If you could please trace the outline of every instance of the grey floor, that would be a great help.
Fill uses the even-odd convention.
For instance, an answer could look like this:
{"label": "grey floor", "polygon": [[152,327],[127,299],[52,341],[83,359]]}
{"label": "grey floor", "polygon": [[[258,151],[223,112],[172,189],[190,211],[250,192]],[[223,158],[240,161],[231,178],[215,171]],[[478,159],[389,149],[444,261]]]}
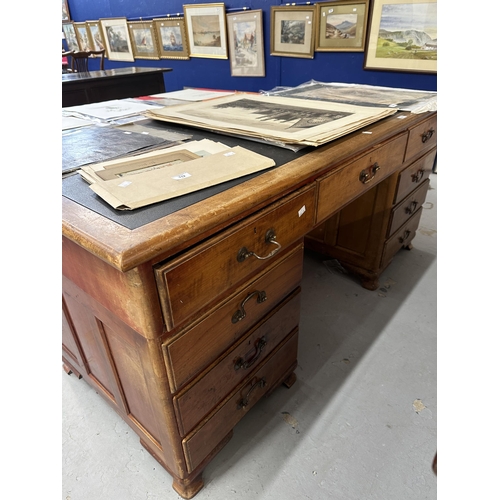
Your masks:
{"label": "grey floor", "polygon": [[[291,389],[280,387],[270,397],[260,401],[236,427],[233,438],[204,471],[205,486],[195,498],[199,500],[253,499],[423,500],[437,498],[437,479],[431,468],[437,445],[437,356],[436,352],[437,290],[437,174],[431,174],[431,181],[420,225],[411,251],[401,250],[382,276],[378,291],[367,291],[350,275],[341,273],[325,256],[306,252],[303,284],[297,381]],[[171,487],[171,478],[141,446],[136,435],[84,381],[67,375],[62,371],[62,500],[168,500],[181,498]]]}

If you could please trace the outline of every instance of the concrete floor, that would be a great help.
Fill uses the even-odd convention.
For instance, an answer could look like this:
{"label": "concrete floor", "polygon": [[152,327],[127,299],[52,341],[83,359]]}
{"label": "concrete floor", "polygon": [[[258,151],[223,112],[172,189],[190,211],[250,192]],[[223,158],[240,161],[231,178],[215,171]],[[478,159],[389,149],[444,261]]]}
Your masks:
{"label": "concrete floor", "polygon": [[[292,388],[279,387],[270,397],[260,401],[236,427],[233,438],[204,471],[205,486],[195,498],[199,500],[212,499],[313,500],[424,500],[437,498],[437,479],[430,467],[436,451],[437,417],[437,356],[436,352],[437,290],[437,174],[431,174],[431,182],[419,228],[411,251],[401,250],[381,277],[379,291],[366,291],[352,276],[335,271],[324,256],[306,251],[303,285],[297,381]],[[62,500],[168,500],[181,498],[171,487],[171,478],[141,446],[138,437],[84,381],[62,372]]]}

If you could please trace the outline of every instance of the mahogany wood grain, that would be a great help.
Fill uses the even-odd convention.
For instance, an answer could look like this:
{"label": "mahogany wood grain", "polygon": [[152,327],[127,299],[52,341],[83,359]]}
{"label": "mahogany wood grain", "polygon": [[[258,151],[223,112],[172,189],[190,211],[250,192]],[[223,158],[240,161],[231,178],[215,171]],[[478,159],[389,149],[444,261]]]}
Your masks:
{"label": "mahogany wood grain", "polygon": [[[254,328],[250,332],[244,339],[212,364],[198,377],[173,399],[176,406],[181,434],[185,435],[215,407],[258,363],[266,358],[273,350],[299,323],[300,300],[299,289],[298,290]],[[237,368],[239,359],[248,363],[250,365]]]}
{"label": "mahogany wood grain", "polygon": [[[225,292],[239,283],[250,274],[267,265],[271,259],[260,260],[254,256],[246,258],[242,263],[237,260],[239,251],[244,247],[262,257],[266,257],[275,251],[277,256],[292,243],[312,229],[314,221],[315,191],[314,185],[278,203],[224,232],[220,236],[200,245],[192,251],[186,253],[181,257],[156,268],[156,274],[164,316],[169,330],[180,325],[203,307],[215,301]],[[277,245],[266,242],[266,233],[271,229],[275,232],[277,242],[282,246],[281,251]]]}
{"label": "mahogany wood grain", "polygon": [[[255,404],[263,396],[280,382],[287,378],[296,365],[298,338],[298,333],[296,330],[277,350],[259,369],[250,374],[245,380],[215,411],[208,419],[183,440],[189,470],[194,470],[197,466],[214,447],[223,436],[227,434]],[[243,400],[248,401],[247,406],[242,406]],[[282,373],[286,373],[285,378]]]}
{"label": "mahogany wood grain", "polygon": [[[301,242],[279,259],[276,265],[259,276],[250,283],[240,288],[223,303],[219,305],[191,327],[169,341],[164,348],[173,391],[177,390],[211,363],[270,311],[287,295],[298,287],[302,278],[303,244]],[[235,312],[239,309],[242,302],[255,290],[265,291],[267,298],[264,302],[258,304],[256,300],[250,300],[245,307],[247,315],[243,320],[233,323],[232,318]]]}

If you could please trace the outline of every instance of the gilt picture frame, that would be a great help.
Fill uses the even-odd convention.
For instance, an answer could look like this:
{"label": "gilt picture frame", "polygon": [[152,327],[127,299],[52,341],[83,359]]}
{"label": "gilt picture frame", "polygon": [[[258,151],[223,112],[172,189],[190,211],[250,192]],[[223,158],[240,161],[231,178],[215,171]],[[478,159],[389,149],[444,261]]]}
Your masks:
{"label": "gilt picture frame", "polygon": [[339,52],[343,51],[356,52],[364,52],[366,36],[368,16],[368,0],[345,0],[347,1],[324,2],[316,4],[317,13],[316,45],[315,50],[318,52]]}
{"label": "gilt picture frame", "polygon": [[80,47],[79,45],[75,27],[72,22],[62,23],[62,27],[66,41],[67,45],[69,51],[80,51]]}
{"label": "gilt picture frame", "polygon": [[108,19],[99,19],[102,29],[103,37],[106,49],[107,58],[110,60],[119,61],[133,62],[135,59],[133,54],[131,41],[126,18],[108,18]]}
{"label": "gilt picture frame", "polygon": [[229,55],[231,72],[231,76],[236,77],[265,77],[265,69],[264,44],[262,21],[262,10],[251,10],[251,11],[232,14],[227,14],[227,24]]}
{"label": "gilt picture frame", "polygon": [[86,22],[74,22],[73,25],[74,25],[78,43],[81,51],[88,51],[92,50],[91,40],[91,36],[87,26]]}
{"label": "gilt picture frame", "polygon": [[159,18],[153,19],[153,23],[159,47],[159,54],[161,59],[172,59],[187,60],[190,58],[187,38],[184,18]]}
{"label": "gilt picture frame", "polygon": [[135,59],[158,60],[160,59],[157,39],[153,22],[149,21],[142,22],[140,21],[129,22],[128,23],[129,32],[132,46],[132,51]]}
{"label": "gilt picture frame", "polygon": [[228,54],[225,3],[213,3],[211,4],[192,4],[183,6],[188,42],[190,57],[228,59]]}
{"label": "gilt picture frame", "polygon": [[369,32],[365,54],[364,69],[411,72],[432,73],[437,73],[437,0],[374,0],[371,8]]}
{"label": "gilt picture frame", "polygon": [[[87,26],[90,36],[90,40],[91,50],[95,51],[104,50],[106,51],[106,45],[105,47],[104,37],[101,24],[98,20],[94,20],[90,21],[86,21]],[[106,58],[107,56],[107,52],[105,52]]]}
{"label": "gilt picture frame", "polygon": [[271,46],[270,53],[274,56],[298,57],[307,58],[314,58],[315,40],[315,25],[316,9],[314,5],[306,5],[302,6],[271,6]]}

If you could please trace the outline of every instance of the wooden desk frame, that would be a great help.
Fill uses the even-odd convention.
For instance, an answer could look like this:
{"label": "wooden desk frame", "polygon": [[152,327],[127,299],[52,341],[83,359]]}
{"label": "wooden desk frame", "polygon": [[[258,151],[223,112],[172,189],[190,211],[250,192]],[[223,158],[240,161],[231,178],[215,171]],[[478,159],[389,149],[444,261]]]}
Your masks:
{"label": "wooden desk frame", "polygon": [[[232,427],[257,400],[283,383],[289,387],[295,379],[298,318],[288,311],[296,310],[300,292],[303,241],[339,259],[361,277],[364,286],[372,288],[398,248],[411,248],[425,194],[425,180],[431,170],[437,147],[437,113],[415,115],[400,112],[364,129],[319,148],[306,155],[201,202],[131,231],[63,197],[63,363],[66,371],[82,377],[103,396],[139,436],[142,444],[173,477],[173,488],[184,498],[191,498],[203,487],[202,470],[232,436]],[[238,364],[249,365],[249,375],[243,379],[235,366],[233,384],[224,389],[220,372],[246,341],[256,344]],[[207,395],[209,386],[221,395],[215,402],[205,401],[208,413],[189,402],[190,394]],[[203,361],[204,351],[197,349],[201,338],[213,335],[221,349]],[[235,256],[244,245],[267,259],[248,258],[239,264]],[[223,319],[236,308],[248,310],[247,323]],[[274,229],[280,249],[264,240],[269,228]],[[233,343],[225,345],[216,331],[228,331]],[[260,303],[255,290],[266,288],[267,295]]]}

